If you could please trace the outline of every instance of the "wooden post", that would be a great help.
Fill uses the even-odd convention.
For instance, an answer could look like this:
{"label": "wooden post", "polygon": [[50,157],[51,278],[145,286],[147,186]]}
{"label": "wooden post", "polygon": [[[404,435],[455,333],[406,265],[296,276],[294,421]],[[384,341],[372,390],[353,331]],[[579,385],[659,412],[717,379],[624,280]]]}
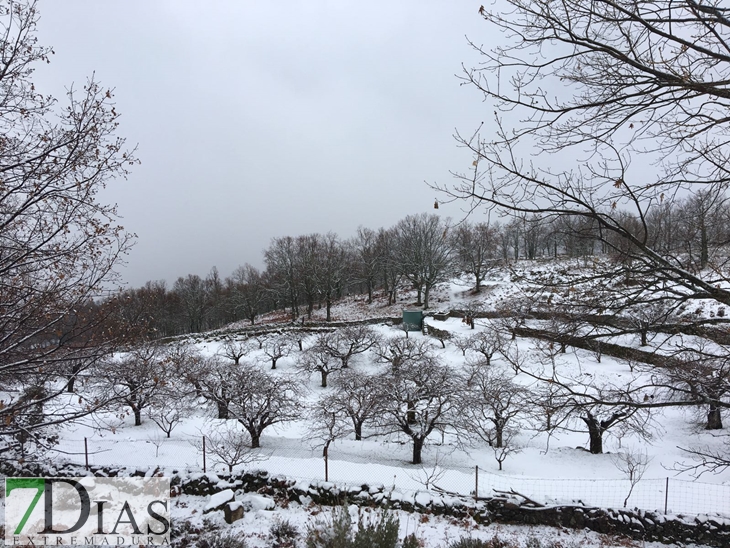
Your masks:
{"label": "wooden post", "polygon": [[84,441],[85,463],[85,467],[88,472],[89,469],[88,450],[88,446],[87,439],[85,436]]}
{"label": "wooden post", "polygon": [[203,468],[204,474],[206,471],[206,438],[207,437],[203,436],[202,443],[203,464]]}
{"label": "wooden post", "polygon": [[478,501],[478,493],[479,479],[479,475],[478,471],[479,471],[478,465],[476,466],[475,467],[475,492],[474,499],[475,497],[475,502]]}
{"label": "wooden post", "polygon": [[667,513],[668,503],[668,497],[669,481],[669,477],[666,478],[665,489],[665,500],[664,511],[665,515]]}

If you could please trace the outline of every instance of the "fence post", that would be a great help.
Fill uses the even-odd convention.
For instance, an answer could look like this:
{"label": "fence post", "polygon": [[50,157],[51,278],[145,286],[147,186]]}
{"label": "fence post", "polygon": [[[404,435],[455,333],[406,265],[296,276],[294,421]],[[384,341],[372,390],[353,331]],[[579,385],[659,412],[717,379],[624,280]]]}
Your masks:
{"label": "fence post", "polygon": [[325,481],[328,482],[328,448],[326,445],[323,452],[324,459],[325,471]]}
{"label": "fence post", "polygon": [[665,496],[664,513],[667,514],[668,502],[668,497],[669,481],[669,477],[666,478],[665,489]]}
{"label": "fence post", "polygon": [[479,465],[475,466],[475,492],[474,497],[476,503],[478,500],[478,496],[479,476],[479,470],[478,466]]}
{"label": "fence post", "polygon": [[206,438],[207,437],[203,436],[202,440],[202,444],[203,464],[203,470],[205,474],[206,472]]}
{"label": "fence post", "polygon": [[85,436],[84,441],[85,463],[85,467],[88,472],[89,469],[88,450],[88,446],[87,439]]}

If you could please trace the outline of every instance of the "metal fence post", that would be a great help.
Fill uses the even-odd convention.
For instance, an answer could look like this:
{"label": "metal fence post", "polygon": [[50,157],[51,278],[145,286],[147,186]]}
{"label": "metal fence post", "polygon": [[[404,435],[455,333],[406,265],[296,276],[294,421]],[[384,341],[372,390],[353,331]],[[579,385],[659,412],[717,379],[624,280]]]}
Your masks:
{"label": "metal fence post", "polygon": [[669,477],[666,478],[665,489],[665,496],[664,513],[667,514],[668,502],[668,497],[669,481]]}
{"label": "metal fence post", "polygon": [[85,436],[84,440],[84,444],[85,462],[85,467],[88,472],[89,468],[88,450],[88,446],[87,439]]}
{"label": "metal fence post", "polygon": [[479,470],[478,466],[479,465],[475,466],[475,492],[474,494],[475,502],[478,501],[478,497],[479,479]]}
{"label": "metal fence post", "polygon": [[207,437],[203,436],[202,441],[202,446],[203,464],[203,468],[204,474],[206,471],[206,438]]}

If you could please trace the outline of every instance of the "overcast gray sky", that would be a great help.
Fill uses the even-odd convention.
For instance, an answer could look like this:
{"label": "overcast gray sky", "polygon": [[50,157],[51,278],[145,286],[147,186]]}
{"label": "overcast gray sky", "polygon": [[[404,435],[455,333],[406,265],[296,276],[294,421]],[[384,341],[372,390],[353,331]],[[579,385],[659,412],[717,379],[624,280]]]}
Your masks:
{"label": "overcast gray sky", "polygon": [[[262,251],[273,237],[332,231],[347,239],[360,226],[387,228],[409,213],[432,212],[435,194],[423,181],[449,181],[449,170],[465,171],[473,159],[453,140],[454,129],[473,130],[491,111],[474,88],[458,85],[462,62],[469,66],[479,62],[464,36],[483,44],[497,39],[478,15],[479,3],[465,0],[334,1],[314,0],[285,1],[41,0],[38,39],[56,50],[50,65],[38,68],[36,81],[40,89],[60,97],[69,84],[82,85],[94,71],[103,85],[115,88],[117,110],[122,113],[120,134],[137,146],[140,161],[127,181],[112,182],[102,199],[118,203],[124,226],[139,236],[122,276],[135,287],[151,279],[173,280],[189,273],[205,275],[214,264],[224,277],[245,261],[263,267]],[[459,218],[458,204],[440,207],[439,214]]]}

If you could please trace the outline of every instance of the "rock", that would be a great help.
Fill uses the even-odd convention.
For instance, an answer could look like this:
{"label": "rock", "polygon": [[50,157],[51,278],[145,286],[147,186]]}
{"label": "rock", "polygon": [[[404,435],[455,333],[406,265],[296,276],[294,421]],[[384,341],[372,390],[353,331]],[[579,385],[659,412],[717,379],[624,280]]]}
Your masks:
{"label": "rock", "polygon": [[241,498],[241,502],[246,511],[273,510],[276,505],[274,500],[268,497],[256,494],[246,494]]}
{"label": "rock", "polygon": [[203,513],[206,514],[218,510],[222,509],[227,503],[234,501],[235,497],[233,490],[227,489],[211,495],[211,496],[209,501],[204,508]]}
{"label": "rock", "polygon": [[243,503],[235,501],[226,503],[223,508],[224,514],[224,519],[226,523],[230,524],[243,518],[244,512]]}

